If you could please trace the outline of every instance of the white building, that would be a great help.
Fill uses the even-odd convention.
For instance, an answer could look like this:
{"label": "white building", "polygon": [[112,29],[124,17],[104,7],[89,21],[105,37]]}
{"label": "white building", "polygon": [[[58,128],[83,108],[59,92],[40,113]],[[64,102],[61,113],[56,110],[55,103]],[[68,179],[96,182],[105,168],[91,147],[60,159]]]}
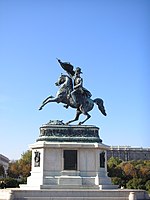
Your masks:
{"label": "white building", "polygon": [[0,165],[2,165],[3,166],[5,171],[5,176],[7,174],[7,170],[9,165],[9,159],[5,156],[1,154],[0,155]]}
{"label": "white building", "polygon": [[127,146],[111,146],[109,150],[107,152],[107,159],[109,159],[111,157],[117,157],[122,160],[126,161],[133,160],[150,160],[150,148],[135,147]]}

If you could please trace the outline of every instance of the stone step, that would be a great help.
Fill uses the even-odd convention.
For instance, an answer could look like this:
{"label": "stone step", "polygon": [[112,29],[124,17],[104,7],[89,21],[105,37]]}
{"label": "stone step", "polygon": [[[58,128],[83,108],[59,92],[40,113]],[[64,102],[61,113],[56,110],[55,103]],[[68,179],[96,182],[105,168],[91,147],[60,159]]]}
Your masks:
{"label": "stone step", "polygon": [[[146,191],[140,190],[126,190],[128,189],[122,190],[89,190],[91,189],[84,190],[86,189],[82,190],[70,189],[72,190],[66,189],[60,189],[44,190],[46,189],[40,190],[29,190],[11,189],[5,189],[7,190],[0,191],[0,200],[132,200],[130,199],[142,200],[149,199],[149,197]],[[133,198],[133,194],[135,197],[137,198]]]}
{"label": "stone step", "polygon": [[15,198],[15,200],[129,200],[129,198],[127,197],[26,197],[22,198]]}
{"label": "stone step", "polygon": [[33,198],[38,198],[42,197],[46,198],[85,198],[83,199],[90,198],[102,198],[106,197],[108,198],[112,198],[112,197],[117,199],[119,197],[125,198],[129,196],[129,192],[116,190],[92,190],[88,189],[84,190],[70,190],[64,189],[66,190],[60,189],[58,190],[51,190],[29,191],[31,190],[25,191],[18,191],[15,195],[16,198],[20,197]]}

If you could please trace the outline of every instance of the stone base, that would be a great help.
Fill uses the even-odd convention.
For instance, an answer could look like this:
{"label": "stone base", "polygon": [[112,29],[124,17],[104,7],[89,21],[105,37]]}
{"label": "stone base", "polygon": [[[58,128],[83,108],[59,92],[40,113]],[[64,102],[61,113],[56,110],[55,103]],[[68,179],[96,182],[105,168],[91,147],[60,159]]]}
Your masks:
{"label": "stone base", "polygon": [[[44,189],[55,188],[84,188],[89,187],[87,188],[108,189],[115,189],[119,186],[111,184],[111,179],[107,175],[107,169],[106,162],[104,167],[100,167],[100,162],[99,157],[101,152],[105,151],[109,147],[101,143],[88,143],[62,142],[64,143],[56,142],[49,142],[39,141],[31,146],[33,155],[32,158],[32,167],[31,176],[27,180],[27,185],[20,185],[21,189],[28,189],[33,188],[38,190],[44,188]],[[64,170],[63,167],[64,163],[63,159],[63,151],[68,149],[72,151],[72,149],[77,151],[77,170]],[[39,152],[41,156],[41,162],[39,166],[36,166],[34,162],[34,152]]]}
{"label": "stone base", "polygon": [[0,200],[67,200],[116,200],[145,200],[150,198],[146,192],[147,191],[139,190],[120,190],[122,189],[114,190],[100,190],[85,188],[87,189],[51,189],[47,190],[43,189],[44,190],[31,190],[11,189],[6,189],[0,190]]}
{"label": "stone base", "polygon": [[99,128],[95,126],[88,125],[83,125],[79,126],[75,125],[66,125],[56,122],[51,121],[47,124],[43,125],[40,129],[40,135],[35,144],[29,145],[32,150],[32,163],[31,176],[27,180],[27,185],[20,185],[21,189],[27,189],[32,188],[36,189],[63,188],[77,188],[79,189],[89,187],[87,188],[108,189],[117,188],[118,186],[112,185],[111,180],[107,175],[107,149],[110,147],[104,144],[103,143],[99,136]]}

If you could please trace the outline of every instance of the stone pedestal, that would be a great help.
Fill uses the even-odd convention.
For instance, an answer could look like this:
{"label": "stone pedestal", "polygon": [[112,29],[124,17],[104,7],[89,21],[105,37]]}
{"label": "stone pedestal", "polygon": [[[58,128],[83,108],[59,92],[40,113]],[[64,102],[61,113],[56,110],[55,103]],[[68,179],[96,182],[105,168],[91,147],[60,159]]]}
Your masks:
{"label": "stone pedestal", "polygon": [[110,179],[107,175],[107,150],[109,146],[103,144],[101,139],[99,137],[99,128],[95,126],[88,126],[84,125],[78,126],[74,125],[74,126],[65,125],[59,122],[52,123],[52,120],[49,124],[43,125],[40,129],[40,135],[35,144],[29,145],[32,150],[32,165],[31,176],[27,180],[27,185],[20,185],[21,188],[43,189],[58,188],[88,188],[109,189],[117,186],[112,185]]}
{"label": "stone pedestal", "polygon": [[44,200],[61,200],[95,200],[99,199],[106,200],[121,200],[134,199],[138,200],[145,199],[150,199],[146,191],[140,190],[133,190],[115,189],[117,186],[112,185],[110,179],[107,175],[107,152],[108,146],[103,144],[101,139],[99,137],[99,128],[92,126],[66,126],[58,121],[52,122],[52,120],[49,124],[43,125],[40,129],[40,135],[35,144],[30,145],[32,152],[32,163],[31,176],[27,178],[27,185],[20,185],[20,188],[16,189],[17,188],[12,189],[0,190],[0,200],[26,200],[24,199],[33,200],[37,199]]}

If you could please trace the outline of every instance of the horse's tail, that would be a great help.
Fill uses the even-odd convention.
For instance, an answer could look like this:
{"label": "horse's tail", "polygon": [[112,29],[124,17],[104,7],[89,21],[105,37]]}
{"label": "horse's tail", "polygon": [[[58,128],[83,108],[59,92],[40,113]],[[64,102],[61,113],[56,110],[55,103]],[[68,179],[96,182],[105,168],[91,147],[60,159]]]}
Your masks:
{"label": "horse's tail", "polygon": [[106,116],[107,115],[104,107],[104,103],[102,99],[98,98],[97,98],[93,100],[95,104],[96,103],[97,104],[99,109],[104,116]]}

